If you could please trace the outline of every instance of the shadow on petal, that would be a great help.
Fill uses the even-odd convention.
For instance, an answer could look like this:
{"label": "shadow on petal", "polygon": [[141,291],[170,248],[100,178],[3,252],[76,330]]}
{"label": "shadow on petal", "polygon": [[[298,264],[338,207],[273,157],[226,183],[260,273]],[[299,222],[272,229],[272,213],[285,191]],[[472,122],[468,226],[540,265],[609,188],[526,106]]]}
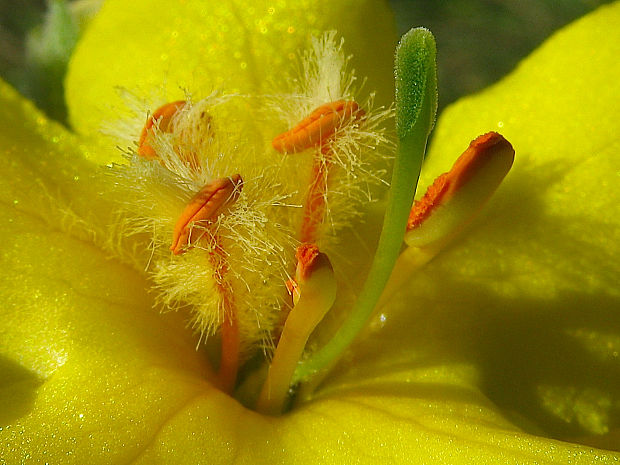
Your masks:
{"label": "shadow on petal", "polygon": [[0,429],[5,426],[10,424],[30,411],[36,398],[36,391],[41,386],[44,381],[33,372],[24,368],[8,358],[0,355]]}

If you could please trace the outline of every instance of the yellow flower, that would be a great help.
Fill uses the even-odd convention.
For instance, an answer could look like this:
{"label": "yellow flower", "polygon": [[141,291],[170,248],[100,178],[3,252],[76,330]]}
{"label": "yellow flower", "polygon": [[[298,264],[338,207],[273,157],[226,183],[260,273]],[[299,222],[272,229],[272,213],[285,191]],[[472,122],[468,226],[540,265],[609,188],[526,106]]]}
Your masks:
{"label": "yellow flower", "polygon": [[424,186],[447,169],[472,138],[491,129],[501,131],[517,149],[515,166],[481,218],[429,263],[382,307],[364,334],[307,401],[277,419],[248,410],[213,386],[209,365],[181,311],[161,314],[153,306],[152,282],[141,270],[148,238],[120,235],[128,226],[117,213],[122,188],[113,187],[119,178],[102,176],[98,165],[124,160],[99,133],[101,126],[122,120],[124,104],[115,86],[171,102],[185,96],[184,87],[198,100],[222,88],[231,94],[262,95],[288,86],[287,71],[312,34],[337,30],[359,76],[370,76],[364,88],[376,90],[379,104],[389,102],[391,74],[389,19],[381,2],[321,2],[300,10],[279,2],[272,7],[255,1],[250,7],[214,6],[198,1],[181,1],[173,12],[167,2],[109,0],[76,53],[68,80],[68,100],[76,136],[47,121],[8,87],[1,88],[2,204],[2,322],[0,326],[0,458],[8,463],[457,463],[609,463],[620,460],[620,454],[577,444],[601,442],[603,448],[617,447],[620,401],[617,377],[620,342],[618,315],[618,139],[618,63],[620,3],[605,7],[557,34],[503,82],[448,109],[441,119],[421,178]]}

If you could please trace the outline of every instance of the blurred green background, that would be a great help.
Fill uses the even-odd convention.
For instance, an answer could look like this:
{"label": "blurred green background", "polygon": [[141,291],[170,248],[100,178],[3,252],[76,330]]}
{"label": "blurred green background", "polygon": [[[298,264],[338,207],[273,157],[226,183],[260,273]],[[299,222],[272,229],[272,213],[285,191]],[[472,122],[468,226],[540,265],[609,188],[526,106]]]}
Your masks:
{"label": "blurred green background", "polygon": [[525,57],[556,30],[601,5],[611,1],[600,0],[391,0],[397,19],[399,30],[403,33],[411,27],[421,25],[430,29],[436,37],[438,54],[438,71],[440,108],[464,95],[478,91],[496,81],[509,72]]}
{"label": "blurred green background", "polygon": [[[400,32],[404,33],[411,27],[423,25],[432,30],[437,40],[438,54],[440,108],[464,95],[480,90],[509,72],[524,57],[557,29],[609,0],[389,0],[395,11]],[[102,0],[0,0],[0,75],[34,101],[53,118],[64,121],[65,115],[61,83],[71,47],[77,39],[81,25],[95,12]]]}

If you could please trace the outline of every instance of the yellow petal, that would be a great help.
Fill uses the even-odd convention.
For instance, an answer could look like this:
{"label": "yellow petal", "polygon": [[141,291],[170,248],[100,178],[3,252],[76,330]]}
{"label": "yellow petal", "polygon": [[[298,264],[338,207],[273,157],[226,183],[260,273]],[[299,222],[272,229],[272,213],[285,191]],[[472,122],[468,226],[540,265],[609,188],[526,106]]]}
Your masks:
{"label": "yellow petal", "polygon": [[[390,53],[395,43],[393,20],[385,2],[374,0],[295,0],[274,2],[229,0],[224,2],[197,0],[171,2],[167,0],[140,0],[134,1],[108,0],[79,44],[70,65],[66,90],[71,122],[78,132],[91,136],[100,130],[103,122],[115,121],[124,106],[117,89],[121,87],[148,99],[153,92],[166,102],[185,98],[184,89],[199,98],[205,97],[215,90],[231,93],[254,94],[287,91],[286,82],[298,68],[298,57],[309,45],[311,36],[334,28],[346,41],[347,54],[353,54],[352,66],[360,77],[370,77],[363,89],[377,91],[378,103],[390,103],[393,97],[392,61]],[[116,159],[112,152],[108,160]]]}
{"label": "yellow petal", "polygon": [[[88,457],[101,455],[116,463],[129,461],[157,430],[160,423],[201,389],[209,375],[205,362],[194,348],[195,343],[180,314],[161,315],[156,311],[144,277],[118,262],[92,243],[97,226],[85,226],[87,218],[105,217],[106,201],[101,199],[97,178],[91,177],[95,168],[85,161],[77,140],[57,125],[48,121],[2,82],[0,88],[0,154],[3,168],[0,195],[2,253],[0,257],[1,288],[0,331],[0,455],[5,463],[21,463],[29,458],[54,463],[91,463]],[[161,402],[157,412],[144,407],[152,402]],[[128,442],[133,445],[127,451],[121,446]]]}

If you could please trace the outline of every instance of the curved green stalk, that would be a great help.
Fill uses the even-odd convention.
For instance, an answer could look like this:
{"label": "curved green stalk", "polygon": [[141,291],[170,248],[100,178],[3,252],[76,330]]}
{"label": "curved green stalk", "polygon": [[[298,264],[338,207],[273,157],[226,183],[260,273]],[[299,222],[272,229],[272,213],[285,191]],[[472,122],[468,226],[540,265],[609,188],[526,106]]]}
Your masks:
{"label": "curved green stalk", "polygon": [[309,358],[298,365],[293,381],[297,382],[325,368],[340,356],[367,322],[375,307],[389,278],[401,248],[409,212],[411,207],[429,134],[433,126],[437,105],[436,74],[436,48],[433,35],[425,28],[415,28],[404,35],[396,49],[395,66],[396,90],[396,124],[399,146],[394,166],[390,194],[376,254],[362,291],[349,316],[329,342]]}

